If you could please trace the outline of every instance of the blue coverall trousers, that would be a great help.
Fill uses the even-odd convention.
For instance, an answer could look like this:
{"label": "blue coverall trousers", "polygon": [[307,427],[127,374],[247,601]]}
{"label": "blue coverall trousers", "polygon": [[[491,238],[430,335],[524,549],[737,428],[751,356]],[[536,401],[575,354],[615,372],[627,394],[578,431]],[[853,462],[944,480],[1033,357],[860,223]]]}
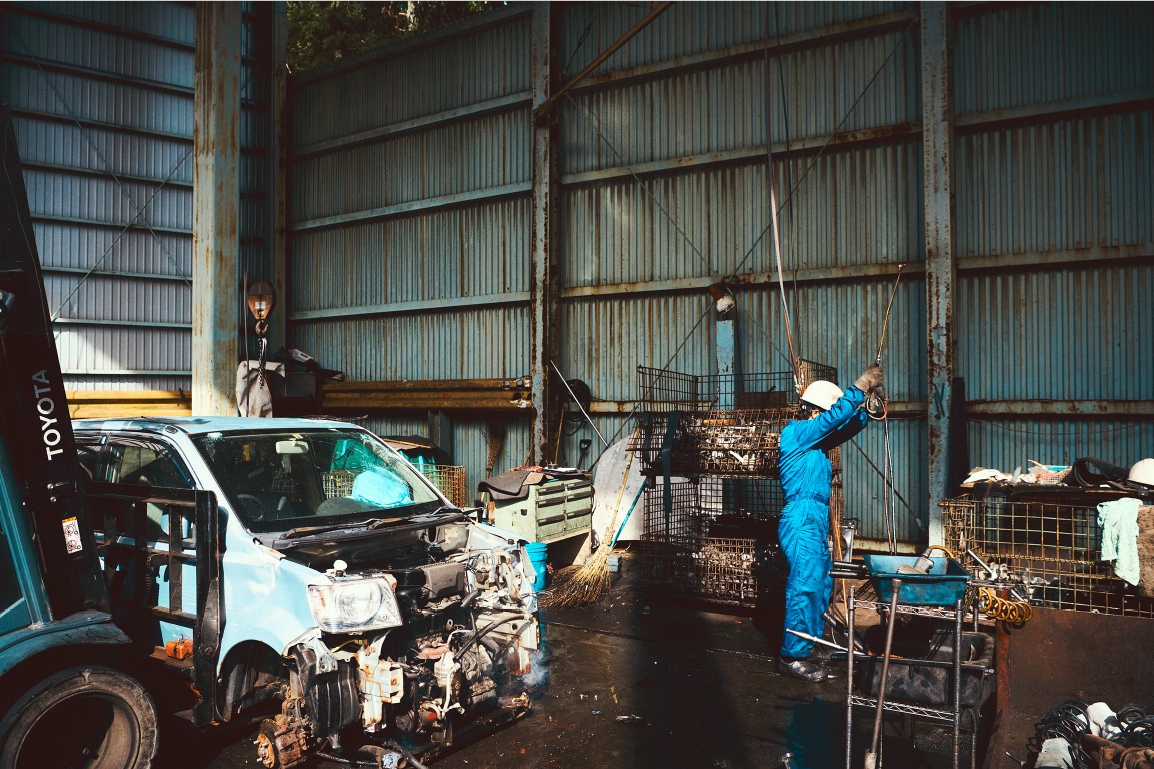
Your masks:
{"label": "blue coverall trousers", "polygon": [[[786,589],[785,626],[821,638],[823,631],[823,620],[821,616],[829,604],[833,583],[829,573],[831,562],[828,543],[830,520],[829,500],[813,497],[791,501],[783,510],[778,529],[781,546],[790,566]],[[780,654],[786,657],[805,658],[811,653],[813,643],[786,632]]]}
{"label": "blue coverall trousers", "polygon": [[[829,574],[831,563],[828,540],[830,527],[829,499],[833,469],[825,452],[851,439],[864,428],[868,420],[866,413],[858,408],[866,395],[856,387],[850,387],[830,409],[810,419],[790,422],[781,433],[779,469],[786,502],[778,527],[780,543],[790,569],[786,587],[785,627],[820,638],[824,629],[822,615],[828,608],[833,581]],[[783,658],[806,658],[812,650],[813,644],[787,632],[784,636],[781,651]]]}

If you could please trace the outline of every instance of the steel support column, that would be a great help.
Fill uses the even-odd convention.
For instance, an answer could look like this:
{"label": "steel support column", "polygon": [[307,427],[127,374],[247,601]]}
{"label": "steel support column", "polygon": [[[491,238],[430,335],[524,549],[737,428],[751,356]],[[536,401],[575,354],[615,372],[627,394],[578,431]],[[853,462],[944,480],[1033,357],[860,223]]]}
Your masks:
{"label": "steel support column", "polygon": [[[532,221],[530,311],[532,401],[536,408],[532,431],[532,461],[543,465],[554,458],[557,433],[558,408],[554,392],[550,361],[555,356],[559,307],[558,267],[555,255],[556,190],[557,162],[556,119],[554,111],[547,120],[534,121],[533,134]],[[549,100],[556,81],[555,51],[556,21],[549,2],[538,2],[533,5],[532,28],[532,77],[534,110]]]}
{"label": "steel support column", "polygon": [[287,13],[285,0],[278,0],[272,4],[270,107],[272,126],[272,143],[270,155],[270,179],[268,183],[270,215],[269,234],[270,256],[272,260],[273,282],[277,295],[277,307],[270,318],[269,329],[269,349],[274,351],[287,345],[286,322],[290,305],[288,298],[288,267],[286,233],[286,206],[287,194],[289,131],[287,104]]}
{"label": "steel support column", "polygon": [[922,2],[921,9],[925,235],[928,396],[928,510],[930,543],[942,542],[942,525],[938,503],[948,496],[951,393],[951,385],[955,375],[953,290],[957,271],[954,244],[952,166],[951,154],[953,137],[951,43],[949,11],[946,2]]}
{"label": "steel support column", "polygon": [[194,126],[194,159],[193,281],[192,368],[192,408],[195,415],[235,416],[234,390],[238,351],[238,267],[239,161],[241,5],[234,3],[197,2],[196,11]]}

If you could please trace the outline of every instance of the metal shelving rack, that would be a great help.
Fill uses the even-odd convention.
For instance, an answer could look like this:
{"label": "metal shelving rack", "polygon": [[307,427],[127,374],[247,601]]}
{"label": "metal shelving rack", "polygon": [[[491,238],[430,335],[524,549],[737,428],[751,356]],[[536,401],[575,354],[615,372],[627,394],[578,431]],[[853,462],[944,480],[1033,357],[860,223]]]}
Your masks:
{"label": "metal shelving rack", "polygon": [[[968,713],[970,722],[970,769],[975,767],[979,715],[976,707],[962,707],[960,701],[962,676],[961,643],[963,622],[965,618],[963,603],[960,599],[953,609],[935,607],[897,604],[896,614],[926,617],[942,620],[954,620],[954,633],[952,675],[952,708],[936,708],[920,704],[884,698],[883,711],[908,715],[951,724],[953,728],[953,768],[958,769],[962,712]],[[846,658],[847,663],[845,746],[846,769],[852,769],[853,721],[854,706],[876,709],[878,698],[854,694],[854,658],[870,656],[855,651],[851,642]],[[855,615],[858,608],[888,613],[891,608],[889,603],[857,598],[856,591],[848,590],[847,626],[849,638],[854,638]],[[910,659],[890,659],[890,665],[914,665],[925,661]],[[885,695],[886,680],[882,680],[880,692]],[[886,617],[889,622],[897,621],[894,617]],[[879,756],[883,741],[879,739]],[[975,625],[978,617],[971,615]]]}

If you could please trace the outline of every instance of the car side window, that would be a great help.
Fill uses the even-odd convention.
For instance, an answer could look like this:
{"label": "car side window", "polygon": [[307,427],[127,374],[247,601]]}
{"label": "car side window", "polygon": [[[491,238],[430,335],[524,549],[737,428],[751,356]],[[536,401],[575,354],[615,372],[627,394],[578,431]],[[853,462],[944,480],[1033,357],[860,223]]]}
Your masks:
{"label": "car side window", "polygon": [[[181,488],[192,488],[191,475],[182,462],[171,450],[159,443],[129,438],[110,437],[105,480],[114,483],[126,483],[154,487]],[[168,514],[164,506],[148,503],[147,508],[146,539],[151,540],[165,540],[168,534]],[[131,509],[123,511],[129,516],[126,522],[131,520]]]}
{"label": "car side window", "polygon": [[100,463],[103,447],[103,441],[99,438],[82,437],[78,435],[76,441],[79,462],[85,474],[85,480],[102,480]]}

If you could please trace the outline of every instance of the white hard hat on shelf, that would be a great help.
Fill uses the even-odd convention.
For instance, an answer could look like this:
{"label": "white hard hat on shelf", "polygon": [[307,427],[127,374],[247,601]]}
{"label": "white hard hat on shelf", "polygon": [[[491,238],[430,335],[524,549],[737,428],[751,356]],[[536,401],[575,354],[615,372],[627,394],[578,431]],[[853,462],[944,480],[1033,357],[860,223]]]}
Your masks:
{"label": "white hard hat on shelf", "polygon": [[813,382],[806,387],[799,399],[803,402],[826,411],[844,395],[843,391],[832,382],[819,380]]}
{"label": "white hard hat on shelf", "polygon": [[1133,465],[1128,476],[1128,480],[1134,482],[1154,487],[1154,458],[1147,458],[1139,461]]}

